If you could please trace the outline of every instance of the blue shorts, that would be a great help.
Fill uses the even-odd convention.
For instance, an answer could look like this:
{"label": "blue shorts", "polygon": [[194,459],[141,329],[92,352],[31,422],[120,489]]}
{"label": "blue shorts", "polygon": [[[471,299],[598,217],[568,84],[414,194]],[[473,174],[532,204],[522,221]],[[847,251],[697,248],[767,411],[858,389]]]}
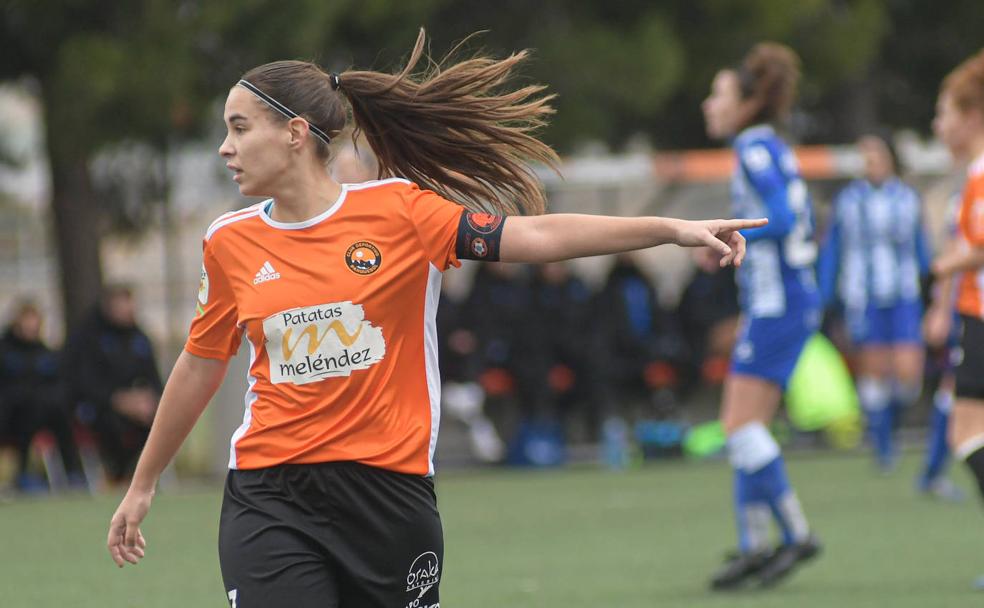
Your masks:
{"label": "blue shorts", "polygon": [[906,344],[921,345],[923,341],[921,327],[923,309],[920,301],[911,301],[901,302],[892,306],[882,307],[870,305],[862,311],[847,310],[845,316],[847,327],[852,343],[856,346],[887,345]]}
{"label": "blue shorts", "polygon": [[781,317],[745,317],[739,329],[736,343],[731,360],[731,372],[760,378],[778,384],[784,391],[803,347],[812,335],[819,329],[820,313],[819,309],[809,308],[792,311]]}

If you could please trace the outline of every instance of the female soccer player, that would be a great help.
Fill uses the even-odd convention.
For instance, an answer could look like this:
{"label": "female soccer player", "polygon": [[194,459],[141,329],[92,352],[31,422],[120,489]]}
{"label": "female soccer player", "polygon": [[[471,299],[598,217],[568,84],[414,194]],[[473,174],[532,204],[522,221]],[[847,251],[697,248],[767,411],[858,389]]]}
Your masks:
{"label": "female soccer player", "polygon": [[[187,343],[169,378],[154,425],[129,489],[111,521],[107,545],[116,564],[138,563],[146,545],[139,528],[150,507],[156,481],[213,395],[243,337],[251,353],[243,423],[232,435],[229,472],[221,514],[219,553],[226,592],[232,606],[437,607],[443,569],[443,539],[432,480],[439,411],[435,317],[442,271],[464,259],[541,262],[676,243],[685,246],[711,245],[724,265],[742,263],[745,247],[738,230],[765,225],[766,219],[693,222],[669,219],[542,215],[545,199],[526,159],[556,163],[555,152],[529,134],[552,112],[539,86],[508,90],[510,72],[527,56],[520,52],[500,61],[479,57],[457,63],[432,63],[428,73],[413,74],[426,42],[422,32],[405,68],[396,75],[359,70],[330,75],[311,63],[284,60],[251,69],[229,92],[225,107],[226,137],[219,150],[243,195],[270,197],[263,202],[219,217],[206,231],[197,311]],[[356,185],[338,184],[326,173],[330,140],[345,127],[345,100],[377,156],[382,180]]]}
{"label": "female soccer player", "polygon": [[958,161],[969,162],[960,211],[959,228],[960,246],[935,259],[932,270],[940,279],[955,278],[958,286],[956,307],[961,316],[962,330],[960,342],[961,358],[955,370],[955,395],[950,424],[950,443],[956,457],[966,462],[984,496],[984,49],[958,66],[942,83],[933,129]]}
{"label": "female soccer player", "polygon": [[[722,590],[735,588],[756,577],[761,585],[770,586],[788,575],[799,563],[816,555],[821,545],[811,533],[797,497],[788,480],[778,444],[768,429],[792,370],[807,339],[817,330],[820,317],[820,299],[813,270],[817,253],[811,204],[806,185],[799,175],[795,157],[771,124],[785,119],[794,100],[799,73],[799,59],[791,49],[775,43],[759,43],[746,56],[738,69],[724,69],[715,76],[709,96],[702,105],[707,131],[712,138],[731,141],[739,163],[731,185],[735,217],[768,216],[769,225],[743,232],[749,244],[746,261],[737,274],[743,318],[732,357],[732,366],[724,386],[721,420],[728,439],[729,459],[734,470],[734,492],[739,548],[712,578],[711,588]],[[782,543],[774,550],[767,544],[770,513],[782,530]]]}
{"label": "female soccer player", "polygon": [[924,356],[921,332],[921,278],[929,272],[929,255],[918,193],[899,178],[897,157],[889,139],[876,135],[866,135],[857,142],[864,161],[864,177],[850,183],[835,199],[829,231],[818,264],[818,274],[825,303],[830,304],[837,300],[843,305],[848,333],[857,352],[858,374],[857,388],[879,468],[887,473],[894,468],[897,452],[893,439],[897,419],[901,411],[920,397]]}

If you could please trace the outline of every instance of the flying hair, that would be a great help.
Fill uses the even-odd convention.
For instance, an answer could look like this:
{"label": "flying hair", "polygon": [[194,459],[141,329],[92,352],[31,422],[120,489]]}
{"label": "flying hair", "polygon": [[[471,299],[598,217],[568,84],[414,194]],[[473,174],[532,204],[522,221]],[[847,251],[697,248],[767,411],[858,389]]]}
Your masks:
{"label": "flying hair", "polygon": [[[362,133],[378,160],[378,177],[399,176],[474,210],[506,214],[537,214],[545,211],[546,200],[541,183],[532,169],[537,162],[556,170],[560,160],[552,148],[535,137],[553,111],[543,85],[514,86],[514,72],[530,55],[525,50],[499,60],[480,54],[454,62],[454,50],[438,62],[425,53],[426,37],[423,27],[403,68],[394,73],[352,70],[330,75],[312,62],[278,61],[249,70],[242,78],[334,139],[346,126],[345,98],[350,106],[356,134]],[[314,141],[319,155],[328,161],[331,151],[323,141]]]}

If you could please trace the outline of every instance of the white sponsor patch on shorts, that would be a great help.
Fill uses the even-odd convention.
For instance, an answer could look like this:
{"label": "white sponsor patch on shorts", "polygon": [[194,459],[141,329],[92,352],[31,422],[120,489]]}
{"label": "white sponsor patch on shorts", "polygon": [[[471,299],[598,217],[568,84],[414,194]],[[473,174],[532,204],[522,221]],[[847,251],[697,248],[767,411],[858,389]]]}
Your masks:
{"label": "white sponsor patch on shorts", "polygon": [[413,562],[410,567],[406,581],[407,582],[406,591],[410,592],[415,590],[419,590],[416,601],[409,605],[413,608],[418,608],[420,599],[434,586],[438,584],[440,580],[440,566],[438,558],[435,552],[428,551],[418,556]]}

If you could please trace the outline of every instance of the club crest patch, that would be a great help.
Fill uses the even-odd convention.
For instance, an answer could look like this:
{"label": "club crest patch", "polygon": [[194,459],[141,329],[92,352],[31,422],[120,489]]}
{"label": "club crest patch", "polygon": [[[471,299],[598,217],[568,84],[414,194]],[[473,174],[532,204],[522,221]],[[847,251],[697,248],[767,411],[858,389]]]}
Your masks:
{"label": "club crest patch", "polygon": [[477,237],[471,241],[471,250],[475,257],[480,259],[487,257],[489,250],[486,242],[483,238]]}
{"label": "club crest patch", "polygon": [[503,217],[484,213],[467,213],[466,217],[469,227],[476,232],[480,234],[491,234],[498,228],[503,221]]}
{"label": "club crest patch", "polygon": [[381,252],[373,243],[366,241],[360,241],[351,245],[347,250],[345,254],[345,260],[346,264],[351,271],[360,275],[367,275],[376,272],[380,267],[382,260]]}

